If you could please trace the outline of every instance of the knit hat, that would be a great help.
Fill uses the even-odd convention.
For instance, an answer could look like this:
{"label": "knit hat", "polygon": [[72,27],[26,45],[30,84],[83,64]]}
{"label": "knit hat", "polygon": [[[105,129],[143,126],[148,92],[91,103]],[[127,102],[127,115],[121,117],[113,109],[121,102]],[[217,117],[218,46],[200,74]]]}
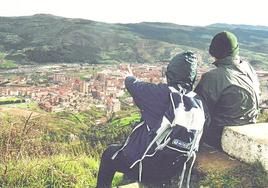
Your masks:
{"label": "knit hat", "polygon": [[209,51],[210,55],[218,59],[222,59],[228,56],[234,56],[238,54],[239,52],[239,47],[236,36],[233,33],[226,31],[222,32],[221,32],[215,35],[211,42],[209,49]]}
{"label": "knit hat", "polygon": [[189,87],[189,89],[192,89],[192,84],[193,86],[196,77],[197,71],[197,58],[195,54],[192,52],[188,51],[176,55],[176,56],[172,58],[171,62],[168,64],[166,74],[168,84],[173,86],[179,84],[187,84]]}

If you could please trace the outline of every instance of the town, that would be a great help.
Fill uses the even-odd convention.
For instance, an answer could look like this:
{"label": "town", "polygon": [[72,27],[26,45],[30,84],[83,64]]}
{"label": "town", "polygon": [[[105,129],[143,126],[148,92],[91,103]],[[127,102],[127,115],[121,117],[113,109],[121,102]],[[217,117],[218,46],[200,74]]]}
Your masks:
{"label": "town", "polygon": [[[48,112],[58,112],[68,110],[68,111],[77,112],[88,110],[93,106],[102,111],[104,111],[108,114],[115,112],[120,111],[122,103],[129,105],[133,105],[132,97],[127,96],[124,83],[125,74],[127,70],[127,65],[125,64],[110,65],[96,64],[58,64],[56,65],[30,66],[25,66],[15,69],[7,70],[0,72],[0,98],[16,97],[20,98],[22,102],[31,103],[36,102],[40,108]],[[165,83],[165,69],[168,62],[162,62],[155,64],[132,64],[130,65],[134,75],[141,80],[156,83]],[[264,85],[267,80],[267,72],[258,72],[258,75],[262,84],[262,100],[267,101],[268,96],[267,89]],[[198,76],[207,71],[206,68],[199,68],[198,72]],[[125,100],[119,100],[123,98]]]}
{"label": "town", "polygon": [[[124,77],[128,67],[124,64],[116,65],[103,65],[61,64],[48,66],[50,65],[36,67],[34,66],[25,67],[7,71],[0,75],[0,97],[18,97],[23,98],[26,103],[37,102],[39,107],[49,112],[57,112],[67,110],[74,112],[84,111],[89,109],[93,106],[108,113],[120,111],[121,107],[120,97],[124,96],[125,92]],[[157,83],[165,82],[165,76],[164,71],[165,63],[149,65],[132,64],[131,67],[135,76],[142,80]],[[128,105],[133,105],[132,99],[129,97],[124,99]]]}

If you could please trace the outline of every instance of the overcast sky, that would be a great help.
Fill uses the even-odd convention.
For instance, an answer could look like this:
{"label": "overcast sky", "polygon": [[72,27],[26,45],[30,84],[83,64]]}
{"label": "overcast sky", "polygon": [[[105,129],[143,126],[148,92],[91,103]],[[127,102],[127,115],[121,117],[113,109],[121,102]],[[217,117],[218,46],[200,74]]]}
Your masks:
{"label": "overcast sky", "polygon": [[263,25],[268,26],[268,21],[267,0],[0,0],[0,16],[19,16],[43,13],[72,18],[80,18],[111,23],[134,23],[146,21],[157,22],[167,22],[185,25],[198,25],[202,26],[214,23],[246,24],[253,25]]}

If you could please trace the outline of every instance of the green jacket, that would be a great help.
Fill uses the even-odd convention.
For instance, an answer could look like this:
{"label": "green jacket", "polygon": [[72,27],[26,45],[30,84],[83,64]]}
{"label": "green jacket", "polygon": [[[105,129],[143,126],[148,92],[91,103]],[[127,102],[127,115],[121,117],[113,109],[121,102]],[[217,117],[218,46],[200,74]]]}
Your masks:
{"label": "green jacket", "polygon": [[240,125],[250,123],[255,123],[256,119],[259,109],[259,97],[260,93],[259,86],[259,82],[256,74],[254,70],[250,64],[245,61],[241,61],[239,56],[229,56],[225,58],[217,61],[213,63],[217,68],[210,71],[202,75],[201,79],[197,86],[195,90],[197,94],[199,94],[207,105],[209,112],[211,116],[211,125],[217,126],[234,125]]}

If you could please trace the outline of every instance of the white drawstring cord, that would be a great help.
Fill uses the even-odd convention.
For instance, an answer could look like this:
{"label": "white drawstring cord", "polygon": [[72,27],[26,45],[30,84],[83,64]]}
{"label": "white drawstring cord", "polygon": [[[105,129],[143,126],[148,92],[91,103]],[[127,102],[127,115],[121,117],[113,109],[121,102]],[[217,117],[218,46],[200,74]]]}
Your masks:
{"label": "white drawstring cord", "polygon": [[196,154],[197,153],[193,152],[193,159],[191,165],[189,169],[187,180],[187,188],[191,187],[190,186],[190,180],[193,166],[196,159]]}
{"label": "white drawstring cord", "polygon": [[139,166],[139,182],[141,182],[142,178],[142,161],[140,161]]}
{"label": "white drawstring cord", "polygon": [[183,169],[180,177],[180,181],[178,185],[179,187],[180,188],[181,188],[183,183],[185,171],[186,171],[186,165],[187,161],[186,160],[183,166]]}

